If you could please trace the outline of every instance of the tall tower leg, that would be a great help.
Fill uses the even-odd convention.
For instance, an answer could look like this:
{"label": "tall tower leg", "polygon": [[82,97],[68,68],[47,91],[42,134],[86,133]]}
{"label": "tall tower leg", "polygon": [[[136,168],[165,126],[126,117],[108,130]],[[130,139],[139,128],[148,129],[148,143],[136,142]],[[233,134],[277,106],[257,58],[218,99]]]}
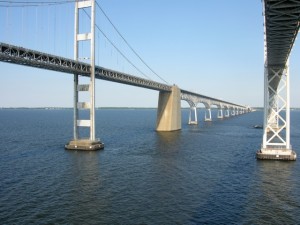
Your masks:
{"label": "tall tower leg", "polygon": [[[287,160],[296,160],[296,153],[292,150],[292,146],[290,144],[290,110],[289,77],[289,65],[287,65],[285,69],[271,68],[265,67],[265,83],[264,118],[264,126],[263,141],[261,150],[256,153],[257,159],[264,159]],[[274,83],[279,82],[278,86],[274,87]]]}
{"label": "tall tower leg", "polygon": [[[74,135],[73,139],[65,146],[66,149],[75,150],[96,150],[104,148],[104,144],[100,140],[95,138],[95,0],[86,0],[82,1],[75,1],[75,15],[74,50],[74,59],[79,61],[79,56],[78,43],[81,41],[90,41],[90,57],[86,57],[90,60],[91,69],[90,80],[89,84],[79,84],[79,78],[78,74],[74,74]],[[79,10],[86,9],[84,8],[89,8],[91,17],[91,31],[88,33],[79,33]],[[78,98],[80,92],[89,92],[90,96],[89,102],[79,102],[79,96]],[[89,110],[89,119],[79,119],[79,110]],[[89,129],[89,138],[80,138],[80,129]]]}

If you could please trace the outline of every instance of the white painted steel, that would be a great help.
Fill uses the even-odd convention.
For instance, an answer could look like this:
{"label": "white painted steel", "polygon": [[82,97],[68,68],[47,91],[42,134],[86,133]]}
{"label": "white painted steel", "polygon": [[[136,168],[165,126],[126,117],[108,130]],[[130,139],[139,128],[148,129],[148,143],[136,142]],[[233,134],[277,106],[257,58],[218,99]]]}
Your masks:
{"label": "white painted steel", "polygon": [[77,126],[84,127],[90,127],[91,125],[91,121],[89,120],[77,120]]}
{"label": "white painted steel", "polygon": [[[74,60],[79,61],[78,54],[79,49],[78,48],[78,43],[81,41],[89,41],[90,45],[90,71],[89,69],[90,77],[90,84],[78,84],[79,82],[78,78],[78,74],[74,74],[74,140],[78,140],[78,126],[83,127],[90,127],[90,135],[89,139],[94,142],[95,138],[95,0],[87,0],[85,1],[75,2],[75,23],[74,46]],[[91,22],[90,26],[91,32],[87,33],[80,34],[78,33],[79,29],[79,10],[84,8],[91,8]],[[78,120],[78,109],[90,109],[90,116],[89,120]],[[78,96],[80,91],[89,91],[90,95],[90,102],[78,102]]]}
{"label": "white painted steel", "polygon": [[91,68],[90,87],[90,101],[91,105],[90,114],[91,125],[90,130],[90,140],[95,140],[95,0],[91,0],[91,46]]}
{"label": "white painted steel", "polygon": [[90,40],[92,39],[92,34],[90,33],[84,33],[80,34],[77,34],[77,41],[81,41]]}
{"label": "white painted steel", "polygon": [[91,108],[91,104],[88,102],[78,102],[77,104],[77,108],[80,109],[90,109]]}
{"label": "white painted steel", "polygon": [[[265,120],[263,144],[263,148],[272,148],[275,146],[281,146],[289,150],[290,145],[289,140],[290,129],[289,122],[289,113],[290,115],[289,104],[289,70],[287,65],[286,69],[282,70],[281,68],[279,69],[268,68],[266,88],[267,100],[265,107]],[[276,89],[271,85],[273,80],[278,78],[279,76],[281,80],[278,87]]]}
{"label": "white painted steel", "polygon": [[[78,134],[79,134],[77,125],[78,115],[78,110],[77,106],[78,100],[78,93],[77,89],[78,85],[78,73],[74,73],[74,77],[73,96],[74,96],[73,103],[73,136],[74,140],[77,140],[78,138]],[[76,1],[75,4],[75,10],[74,17],[75,15],[74,22],[74,60],[77,61],[78,59],[78,43],[77,36],[79,28],[78,11],[78,1]]]}
{"label": "white painted steel", "polygon": [[90,0],[86,0],[82,1],[76,1],[78,4],[78,8],[85,8],[92,7],[92,4]]}

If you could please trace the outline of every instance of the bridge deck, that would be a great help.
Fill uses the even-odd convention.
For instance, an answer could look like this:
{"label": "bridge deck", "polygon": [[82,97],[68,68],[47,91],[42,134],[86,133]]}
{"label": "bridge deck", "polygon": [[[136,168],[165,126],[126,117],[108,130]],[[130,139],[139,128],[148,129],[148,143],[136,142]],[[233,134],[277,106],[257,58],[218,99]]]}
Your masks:
{"label": "bridge deck", "polygon": [[[45,69],[50,70],[72,74],[76,74],[84,76],[90,76],[90,65],[86,63],[81,62],[74,60],[45,53],[0,42],[0,61],[10,63],[26,66]],[[166,91],[171,92],[172,86],[154,81],[145,79],[120,72],[108,69],[96,65],[95,72],[95,77],[98,79],[106,80],[119,83],[131,85],[154,90],[161,91]],[[228,105],[232,107],[237,107],[246,108],[246,107],[225,101],[199,94],[183,90],[182,89],[182,93],[183,93],[207,100],[212,102],[213,104],[217,102]]]}
{"label": "bridge deck", "polygon": [[266,46],[267,62],[268,66],[275,67],[285,67],[287,61],[297,36],[299,30],[300,22],[299,24],[300,12],[300,0],[264,0],[265,26]]}
{"label": "bridge deck", "polygon": [[[61,72],[86,76],[90,76],[90,66],[89,64],[70,59],[49,54],[8,44],[0,43],[0,61],[10,63],[39,68]],[[105,80],[132,85],[145,88],[150,89],[161,91],[171,91],[171,86],[154,81],[145,79],[127,74],[97,66],[96,65],[95,72],[95,78]]]}

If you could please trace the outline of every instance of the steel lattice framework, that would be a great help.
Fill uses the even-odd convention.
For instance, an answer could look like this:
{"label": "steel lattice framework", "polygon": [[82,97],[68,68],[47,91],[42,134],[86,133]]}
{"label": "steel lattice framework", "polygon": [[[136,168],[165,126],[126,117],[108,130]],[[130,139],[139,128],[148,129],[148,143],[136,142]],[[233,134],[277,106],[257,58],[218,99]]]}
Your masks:
{"label": "steel lattice framework", "polygon": [[284,68],[286,64],[293,46],[296,39],[299,28],[300,8],[300,0],[264,0],[265,26],[265,32],[266,38],[265,42],[266,46],[266,52],[268,60],[268,66]]}
{"label": "steel lattice framework", "polygon": [[[90,66],[89,64],[70,59],[49,54],[33,50],[4,43],[0,43],[0,61],[10,63],[26,66],[50,70],[72,74],[79,74],[83,76],[90,76]],[[171,92],[172,86],[161,83],[154,81],[145,79],[127,74],[97,66],[95,68],[95,77],[99,79],[146,88],[159,91],[166,91]],[[199,102],[198,100],[201,99],[214,105],[222,104],[227,105],[234,107],[246,109],[246,107],[214,98],[184,90],[181,90],[182,94],[182,100],[189,100]]]}
{"label": "steel lattice framework", "polygon": [[[72,74],[79,74],[83,76],[90,76],[90,65],[82,62],[66,58],[45,53],[29,49],[8,44],[4,43],[0,43],[0,61],[10,63],[26,66],[50,70]],[[124,73],[104,68],[105,67],[95,66],[95,77],[98,79],[106,80],[145,88],[160,91],[171,91],[172,86],[134,76]]]}
{"label": "steel lattice framework", "polygon": [[275,159],[296,160],[296,153],[292,149],[290,142],[290,94],[289,86],[289,57],[299,31],[300,21],[300,0],[264,0],[263,4],[264,16],[264,57],[265,61],[264,80],[264,130],[262,148],[257,154],[257,158],[264,159]]}
{"label": "steel lattice framework", "polygon": [[[291,51],[296,39],[300,25],[299,21],[300,15],[300,0],[264,0],[264,6],[265,28],[265,56],[267,60],[265,63],[269,70],[275,69],[284,69],[286,65]],[[272,80],[270,84],[272,87],[276,89],[280,81],[280,77]]]}

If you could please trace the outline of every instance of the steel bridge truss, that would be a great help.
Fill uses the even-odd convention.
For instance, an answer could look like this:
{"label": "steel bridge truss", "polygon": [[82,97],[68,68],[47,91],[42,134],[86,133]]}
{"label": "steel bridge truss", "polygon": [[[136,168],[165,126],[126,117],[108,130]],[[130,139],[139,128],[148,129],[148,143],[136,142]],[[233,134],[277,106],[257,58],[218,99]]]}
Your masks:
{"label": "steel bridge truss", "polygon": [[[53,55],[29,49],[0,42],[0,61],[15,64],[60,72],[72,74],[76,74],[87,77],[90,77],[91,65],[83,62]],[[170,92],[172,90],[172,86],[150,80],[145,79],[98,66],[95,66],[95,78],[144,88],[153,90]],[[206,104],[206,120],[211,120],[211,112],[210,105],[219,105],[223,103],[225,111],[225,117],[229,117],[229,115],[235,115],[242,111],[242,109],[246,111],[250,109],[246,107],[228,102],[196,93],[184,90],[181,90],[182,95],[181,96],[182,100],[186,100],[192,107],[193,101],[196,104],[200,103]],[[83,84],[78,87],[78,91],[87,91],[88,87]],[[193,115],[196,115],[196,105],[195,105],[193,111]],[[226,106],[231,106],[231,114]],[[191,120],[191,124],[193,121],[197,121],[197,117]]]}
{"label": "steel bridge truss", "polygon": [[296,153],[292,151],[292,147],[290,144],[290,101],[289,70],[289,57],[299,31],[300,21],[300,0],[264,0],[263,3],[264,27],[264,58],[265,62],[264,79],[264,129],[262,146],[256,155],[258,159],[296,160]]}
{"label": "steel bridge truss", "polygon": [[[66,73],[73,74],[77,74],[81,76],[90,77],[91,65],[86,63],[58,56],[37,51],[21,47],[0,42],[0,61],[15,64],[49,70]],[[95,66],[95,78],[129,85],[145,88],[160,91],[171,91],[171,86],[154,81],[141,78],[117,71],[98,66]]]}
{"label": "steel bridge truss", "polygon": [[[263,140],[261,152],[262,154],[279,158],[286,157],[293,155],[292,147],[290,144],[290,96],[289,92],[290,87],[289,82],[289,66],[288,64],[284,69],[280,68],[265,68],[265,90],[264,127]],[[278,85],[275,89],[272,83],[275,79],[281,79]]]}

